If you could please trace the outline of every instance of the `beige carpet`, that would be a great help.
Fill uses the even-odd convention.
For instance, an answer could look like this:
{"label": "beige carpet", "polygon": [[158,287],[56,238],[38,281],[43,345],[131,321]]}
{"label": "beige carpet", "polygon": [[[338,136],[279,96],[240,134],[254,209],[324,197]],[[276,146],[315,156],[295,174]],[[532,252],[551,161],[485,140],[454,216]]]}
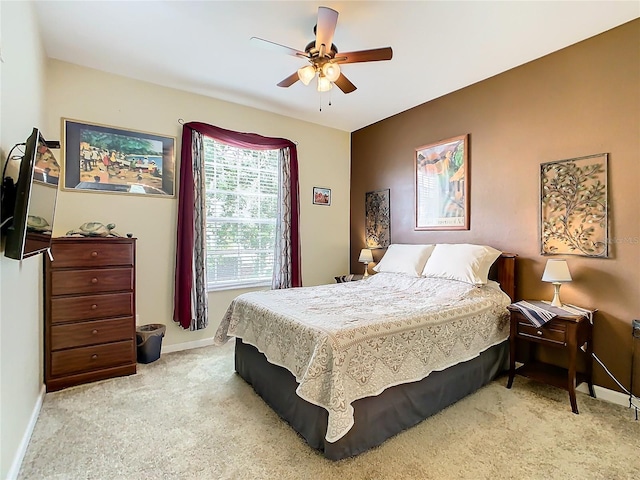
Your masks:
{"label": "beige carpet", "polygon": [[99,382],[47,395],[20,473],[20,479],[321,479],[640,479],[640,422],[635,422],[632,410],[579,395],[580,416],[571,413],[566,392],[540,385],[517,376],[513,389],[507,391],[503,377],[413,428],[392,438],[379,447],[354,458],[333,463],[309,448],[293,430],[273,413],[243,380],[234,373],[232,345],[210,347],[164,355],[158,362],[140,366],[138,375]]}

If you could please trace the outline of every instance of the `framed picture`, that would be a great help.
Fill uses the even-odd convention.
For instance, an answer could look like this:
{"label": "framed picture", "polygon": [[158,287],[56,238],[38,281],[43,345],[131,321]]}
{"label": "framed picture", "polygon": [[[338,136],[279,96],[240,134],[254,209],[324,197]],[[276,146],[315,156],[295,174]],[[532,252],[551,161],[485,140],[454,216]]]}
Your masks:
{"label": "framed picture", "polygon": [[175,137],[168,137],[150,133],[63,119],[63,189],[67,190],[130,194],[171,198],[175,196]]}
{"label": "framed picture", "polygon": [[544,163],[540,166],[540,195],[541,199],[540,222],[541,255],[578,255],[592,257],[608,257],[608,233],[607,172],[608,154],[604,153],[571,159]]}
{"label": "framed picture", "polygon": [[331,204],[331,190],[327,188],[317,187],[313,187],[313,204],[317,205],[321,205],[330,206]]}
{"label": "framed picture", "polygon": [[468,156],[467,151],[468,135],[466,134],[416,148],[415,161],[415,193],[416,197],[415,230],[469,230],[469,207]]}
{"label": "framed picture", "polygon": [[371,249],[386,248],[390,245],[390,189],[368,192],[365,193],[365,237],[366,247]]}

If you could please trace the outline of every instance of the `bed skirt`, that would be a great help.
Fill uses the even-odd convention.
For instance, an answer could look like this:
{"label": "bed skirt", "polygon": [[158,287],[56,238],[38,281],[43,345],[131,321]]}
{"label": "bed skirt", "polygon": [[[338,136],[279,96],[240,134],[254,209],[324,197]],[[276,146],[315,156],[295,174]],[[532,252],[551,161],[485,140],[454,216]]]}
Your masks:
{"label": "bed skirt", "polygon": [[490,382],[508,366],[508,340],[490,348],[474,359],[455,365],[445,370],[433,372],[423,380],[389,388],[376,396],[363,398],[353,402],[355,423],[347,434],[334,443],[325,440],[328,414],[324,408],[312,404],[299,397],[295,392],[298,385],[293,375],[286,369],[272,364],[254,347],[237,338],[235,349],[235,370],[265,401],[275,412],[298,432],[310,446],[321,451],[324,456],[332,460],[337,460],[356,455],[380,444],[389,438],[445,408]]}

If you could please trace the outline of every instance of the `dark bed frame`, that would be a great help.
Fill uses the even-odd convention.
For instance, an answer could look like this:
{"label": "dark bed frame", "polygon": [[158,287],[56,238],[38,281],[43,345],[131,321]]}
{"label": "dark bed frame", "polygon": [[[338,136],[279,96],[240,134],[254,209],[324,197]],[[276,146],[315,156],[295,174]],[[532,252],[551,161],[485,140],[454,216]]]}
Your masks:
{"label": "dark bed frame", "polygon": [[[391,387],[376,396],[363,398],[353,402],[354,412],[354,424],[347,434],[334,443],[328,442],[325,438],[327,427],[328,412],[323,408],[305,401],[295,393],[298,384],[292,374],[284,368],[269,363],[264,355],[254,347],[237,338],[235,349],[235,370],[265,401],[277,414],[291,425],[305,440],[312,447],[321,451],[324,456],[332,460],[338,460],[356,455],[378,445],[398,433],[416,424],[477,390],[491,381],[508,366],[508,340],[488,349],[475,358],[440,371],[433,372],[423,380]],[[490,272],[490,278],[497,280],[511,299],[515,298],[515,255],[503,253],[495,263]]]}

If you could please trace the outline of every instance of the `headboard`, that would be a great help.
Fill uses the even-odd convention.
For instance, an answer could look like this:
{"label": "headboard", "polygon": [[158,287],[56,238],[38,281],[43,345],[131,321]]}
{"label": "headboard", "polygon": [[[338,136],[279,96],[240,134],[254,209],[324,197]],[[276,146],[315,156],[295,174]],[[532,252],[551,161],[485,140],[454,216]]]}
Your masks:
{"label": "headboard", "polygon": [[515,274],[516,254],[504,252],[500,256],[492,266],[489,273],[489,278],[496,281],[500,284],[502,290],[514,301],[516,292],[515,279]]}

